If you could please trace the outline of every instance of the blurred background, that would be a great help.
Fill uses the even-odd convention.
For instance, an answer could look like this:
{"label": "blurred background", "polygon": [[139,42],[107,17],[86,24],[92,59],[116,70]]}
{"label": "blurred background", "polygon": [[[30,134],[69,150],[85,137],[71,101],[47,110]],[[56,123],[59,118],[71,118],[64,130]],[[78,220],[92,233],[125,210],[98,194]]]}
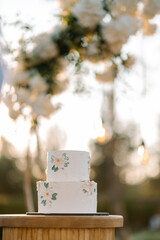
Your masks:
{"label": "blurred background", "polygon": [[100,0],[30,0],[26,1],[14,0],[1,0],[0,13],[0,87],[1,91],[0,96],[0,213],[23,213],[37,211],[37,202],[36,181],[45,180],[46,158],[47,151],[62,149],[90,151],[91,160],[91,171],[90,178],[98,182],[98,212],[107,212],[124,216],[124,228],[118,230],[116,235],[118,240],[156,240],[160,239],[160,152],[159,148],[160,144],[160,70],[159,66],[160,48],[160,0]]}

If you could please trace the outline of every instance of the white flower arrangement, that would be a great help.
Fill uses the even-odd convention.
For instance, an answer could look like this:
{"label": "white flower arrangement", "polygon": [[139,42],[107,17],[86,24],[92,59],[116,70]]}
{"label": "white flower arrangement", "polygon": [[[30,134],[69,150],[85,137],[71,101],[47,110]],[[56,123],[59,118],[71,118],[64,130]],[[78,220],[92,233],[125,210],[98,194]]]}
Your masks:
{"label": "white flower arrangement", "polygon": [[40,36],[37,40],[37,43],[32,51],[32,53],[31,51],[27,57],[31,60],[28,62],[28,66],[33,65],[31,66],[39,64],[42,62],[47,61],[58,56],[58,49],[55,43],[52,41],[51,36],[52,35],[47,34],[45,35],[41,35],[41,39]]}
{"label": "white flower arrangement", "polygon": [[103,5],[102,0],[81,0],[77,2],[73,8],[73,10],[72,12],[77,19],[78,19],[79,23],[82,27],[90,28],[94,28],[99,24],[106,14],[106,13],[103,9]]}
{"label": "white flower arrangement", "polygon": [[17,52],[16,62],[18,67],[13,75],[13,79],[11,89],[7,94],[9,100],[5,102],[9,107],[10,116],[14,119],[23,114],[25,107],[29,106],[32,116],[36,123],[39,116],[48,117],[59,108],[52,105],[51,101],[53,96],[66,90],[69,81],[66,69],[70,61],[79,67],[82,60],[88,60],[94,63],[98,61],[102,62],[108,60],[112,62],[112,66],[104,71],[105,72],[97,75],[97,80],[101,82],[113,82],[118,73],[119,65],[128,68],[134,64],[133,58],[128,59],[123,59],[122,49],[123,45],[127,43],[128,39],[138,31],[142,31],[144,34],[151,35],[156,31],[156,25],[148,21],[156,15],[160,13],[160,4],[159,0],[148,0],[144,1],[138,0],[86,0],[58,0],[62,9],[61,14],[62,21],[60,25],[48,33],[42,34],[32,39],[21,39],[19,48]]}
{"label": "white flower arrangement", "polygon": [[139,28],[139,22],[133,17],[127,14],[123,15],[122,14],[119,18],[111,20],[110,22],[103,26],[102,27],[102,33],[103,39],[107,42],[112,45],[112,44],[117,43],[117,42],[122,44],[121,46],[127,42],[128,38],[132,35],[136,33]]}
{"label": "white flower arrangement", "polygon": [[51,96],[49,95],[47,95],[43,93],[42,93],[32,102],[31,100],[30,104],[32,107],[33,113],[37,115],[41,115],[42,116],[47,117],[49,116],[57,110],[58,110],[59,107],[57,106],[53,106],[51,102]]}
{"label": "white flower arrangement", "polygon": [[112,83],[113,82],[115,77],[117,73],[117,70],[115,65],[113,65],[109,67],[102,73],[98,74],[96,74],[96,79],[100,82],[108,82]]}
{"label": "white flower arrangement", "polygon": [[155,15],[160,13],[160,1],[158,0],[147,0],[145,5],[144,6],[143,13],[143,17],[148,19],[152,19]]}
{"label": "white flower arrangement", "polygon": [[[112,15],[115,17],[119,17],[119,16],[124,14],[128,14],[132,16],[136,16],[138,8],[137,3],[138,5],[139,0],[113,0],[112,2],[111,9]],[[106,0],[107,3],[108,0]]]}

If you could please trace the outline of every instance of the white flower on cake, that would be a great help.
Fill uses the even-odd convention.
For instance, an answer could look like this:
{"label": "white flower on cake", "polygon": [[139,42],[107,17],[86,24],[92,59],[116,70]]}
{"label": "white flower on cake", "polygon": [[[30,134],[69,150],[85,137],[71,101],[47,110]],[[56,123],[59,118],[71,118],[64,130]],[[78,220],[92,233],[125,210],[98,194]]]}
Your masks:
{"label": "white flower on cake", "polygon": [[45,205],[49,206],[52,206],[54,200],[57,200],[57,193],[54,193],[53,188],[54,187],[50,187],[49,184],[50,183],[44,182],[44,186],[43,191],[41,197],[40,195],[41,203],[43,206],[47,206]]}
{"label": "white flower on cake", "polygon": [[93,28],[97,26],[101,21],[104,17],[106,13],[103,9],[103,5],[101,0],[81,0],[76,3],[73,9],[73,14],[77,17],[79,22],[81,26],[89,28]]}
{"label": "white flower on cake", "polygon": [[90,195],[91,195],[96,192],[96,189],[95,182],[91,181],[92,182],[88,181],[90,182],[85,182],[82,186],[82,190],[85,194]]}
{"label": "white flower on cake", "polygon": [[62,170],[66,167],[68,167],[69,163],[69,159],[67,155],[65,154],[67,153],[62,153],[58,152],[60,153],[56,152],[58,153],[53,153],[55,154],[51,156],[51,163],[53,163],[52,169],[55,173],[56,172],[60,169],[62,169]]}

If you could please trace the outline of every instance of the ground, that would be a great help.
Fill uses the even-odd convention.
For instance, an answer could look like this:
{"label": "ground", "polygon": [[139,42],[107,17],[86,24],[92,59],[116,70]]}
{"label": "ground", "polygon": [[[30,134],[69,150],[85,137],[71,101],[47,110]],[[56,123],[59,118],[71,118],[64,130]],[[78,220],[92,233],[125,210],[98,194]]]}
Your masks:
{"label": "ground", "polygon": [[132,240],[160,240],[160,231],[144,231],[137,233],[133,235]]}

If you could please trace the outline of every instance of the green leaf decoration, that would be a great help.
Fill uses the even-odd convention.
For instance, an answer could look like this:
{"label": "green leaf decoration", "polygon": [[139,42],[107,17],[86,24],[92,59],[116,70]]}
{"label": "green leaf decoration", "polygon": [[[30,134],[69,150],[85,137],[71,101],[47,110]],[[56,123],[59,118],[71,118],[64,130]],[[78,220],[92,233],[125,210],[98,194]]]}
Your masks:
{"label": "green leaf decoration", "polygon": [[43,204],[43,206],[46,206],[46,200],[42,200],[41,204]]}
{"label": "green leaf decoration", "polygon": [[39,197],[42,199],[43,197],[44,196]]}
{"label": "green leaf decoration", "polygon": [[64,167],[67,167],[69,163],[69,162],[65,163],[64,162]]}
{"label": "green leaf decoration", "polygon": [[55,172],[58,171],[59,168],[57,166],[55,169]]}
{"label": "green leaf decoration", "polygon": [[96,189],[94,187],[94,192],[96,192]]}
{"label": "green leaf decoration", "polygon": [[44,187],[47,189],[49,185],[49,183],[44,182]]}
{"label": "green leaf decoration", "polygon": [[57,198],[57,193],[53,193],[55,194],[52,194],[52,198],[50,199],[54,200],[57,200],[56,196]]}
{"label": "green leaf decoration", "polygon": [[68,161],[69,159],[66,154],[67,153],[63,153],[62,155],[64,158],[64,159]]}
{"label": "green leaf decoration", "polygon": [[51,163],[55,162],[54,161],[54,157],[52,155],[51,157]]}
{"label": "green leaf decoration", "polygon": [[57,167],[54,166],[56,165],[53,165],[52,170],[55,172],[57,172],[59,168]]}
{"label": "green leaf decoration", "polygon": [[83,192],[86,193],[87,193],[87,190],[83,189]]}

